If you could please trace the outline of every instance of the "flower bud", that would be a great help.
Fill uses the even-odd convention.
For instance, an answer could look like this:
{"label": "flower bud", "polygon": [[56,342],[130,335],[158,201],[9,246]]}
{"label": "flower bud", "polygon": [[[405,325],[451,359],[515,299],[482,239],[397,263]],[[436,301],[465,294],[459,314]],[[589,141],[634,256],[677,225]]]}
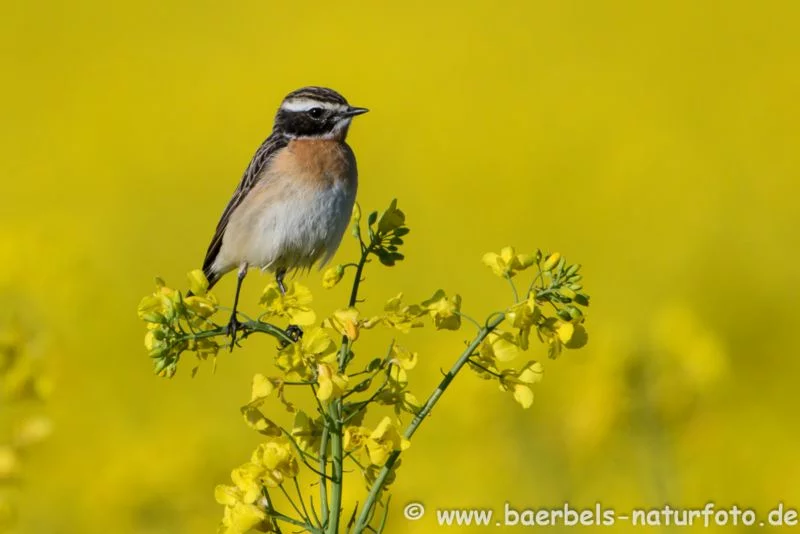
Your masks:
{"label": "flower bud", "polygon": [[552,269],[561,258],[561,253],[555,252],[548,256],[543,265],[542,268],[543,271],[548,271]]}

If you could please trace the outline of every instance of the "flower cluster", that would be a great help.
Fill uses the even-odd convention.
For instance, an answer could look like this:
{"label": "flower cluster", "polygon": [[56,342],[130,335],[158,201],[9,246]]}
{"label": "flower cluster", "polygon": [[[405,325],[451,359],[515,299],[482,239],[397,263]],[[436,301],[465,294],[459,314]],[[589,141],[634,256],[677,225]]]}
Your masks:
{"label": "flower cluster", "polygon": [[[501,390],[511,392],[515,400],[526,409],[533,403],[532,386],[541,380],[543,371],[542,363],[532,360],[517,369],[505,366],[529,348],[530,335],[533,330],[540,341],[547,345],[549,358],[556,358],[564,348],[580,348],[587,342],[587,335],[583,326],[584,312],[580,309],[589,305],[589,296],[582,292],[580,264],[569,265],[558,252],[544,256],[540,250],[533,254],[518,254],[513,247],[505,247],[499,253],[486,253],[482,259],[495,275],[508,280],[512,287],[516,302],[505,311],[505,321],[484,339],[477,352],[470,360],[471,367],[484,379],[497,379]],[[537,270],[522,300],[519,293],[512,277],[534,266]]]}
{"label": "flower cluster", "polygon": [[[289,282],[282,293],[276,282],[266,286],[260,300],[262,314],[239,325],[239,337],[230,341],[231,349],[252,333],[271,333],[279,341],[270,366],[275,372],[254,374],[249,402],[240,409],[245,423],[265,439],[247,462],[231,472],[232,485],[217,486],[216,498],[225,508],[221,531],[227,534],[241,534],[248,531],[279,532],[279,521],[308,532],[339,532],[342,493],[347,471],[360,473],[369,491],[363,506],[352,514],[348,532],[382,532],[385,522],[372,526],[376,505],[396,476],[401,454],[410,446],[410,439],[460,370],[467,365],[483,378],[496,381],[500,390],[508,393],[525,409],[533,404],[533,386],[542,379],[543,364],[533,359],[512,367],[535,338],[546,345],[551,358],[586,343],[583,310],[590,302],[581,285],[580,265],[570,265],[558,254],[518,254],[512,246],[484,256],[482,261],[513,288],[513,302],[480,322],[464,313],[461,296],[438,289],[426,300],[410,301],[400,292],[375,308],[358,299],[364,269],[374,258],[387,267],[405,258],[399,249],[409,231],[405,224],[405,215],[394,200],[383,213],[371,212],[362,229],[360,209],[354,211],[352,233],[361,247],[358,261],[329,268],[322,276],[322,286],[330,289],[342,281],[350,268],[355,271],[347,305],[319,318],[312,306],[312,291],[298,282]],[[190,273],[191,295],[186,297],[159,281],[156,292],[141,302],[138,315],[148,324],[145,343],[160,375],[173,376],[182,351],[194,351],[202,360],[217,353],[231,333],[211,320],[218,307],[200,271]],[[395,338],[427,325],[437,330],[459,331],[467,323],[478,328],[437,388],[421,402],[410,389],[410,375],[422,356]],[[358,360],[354,349],[367,331],[391,331],[389,345],[384,354]],[[302,466],[319,477],[320,511],[304,495],[297,478]],[[288,500],[294,513],[277,510],[269,492],[277,488]],[[290,414],[291,422],[281,423],[268,407],[276,401]],[[292,337],[269,321],[304,327],[302,336]],[[535,272],[525,292],[516,287],[521,273]],[[294,502],[284,486],[293,484],[299,502]],[[295,392],[306,393],[305,399],[295,399]]]}
{"label": "flower cluster", "polygon": [[215,492],[216,501],[225,506],[221,531],[226,534],[242,534],[253,529],[263,532],[278,532],[274,527],[274,521],[269,518],[270,505],[268,489],[281,487],[285,482],[296,478],[299,472],[299,466],[291,445],[287,440],[275,439],[259,445],[252,455],[250,461],[234,469],[231,474],[232,485],[217,485]]}
{"label": "flower cluster", "polygon": [[214,331],[221,329],[211,319],[218,309],[218,303],[213,294],[207,292],[208,283],[201,270],[196,270],[189,273],[192,295],[186,297],[179,291],[169,288],[161,278],[156,278],[156,292],[142,299],[137,309],[138,317],[146,323],[145,346],[150,357],[154,359],[154,372],[161,376],[170,377],[175,374],[181,354],[186,351],[194,352],[200,361],[217,355],[221,345],[213,337]]}

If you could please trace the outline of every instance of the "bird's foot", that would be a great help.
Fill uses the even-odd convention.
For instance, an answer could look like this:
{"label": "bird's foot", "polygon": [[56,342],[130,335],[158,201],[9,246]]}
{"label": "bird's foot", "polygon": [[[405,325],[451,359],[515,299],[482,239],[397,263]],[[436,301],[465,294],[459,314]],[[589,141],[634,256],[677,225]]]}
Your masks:
{"label": "bird's foot", "polygon": [[235,313],[232,314],[229,322],[226,328],[226,333],[231,339],[229,347],[231,353],[237,341],[236,337],[237,333],[243,325],[243,323],[239,322]]}

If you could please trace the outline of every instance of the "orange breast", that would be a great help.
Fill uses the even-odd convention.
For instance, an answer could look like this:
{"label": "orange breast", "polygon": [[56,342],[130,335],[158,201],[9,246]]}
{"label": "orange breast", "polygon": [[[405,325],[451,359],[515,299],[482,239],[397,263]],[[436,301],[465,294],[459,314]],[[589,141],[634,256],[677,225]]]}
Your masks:
{"label": "orange breast", "polygon": [[290,177],[294,180],[305,182],[309,184],[318,183],[320,187],[333,185],[336,181],[355,181],[357,177],[356,163],[352,151],[348,145],[336,140],[297,139],[291,141],[287,147],[275,158],[270,166],[270,173],[276,173],[282,176]]}

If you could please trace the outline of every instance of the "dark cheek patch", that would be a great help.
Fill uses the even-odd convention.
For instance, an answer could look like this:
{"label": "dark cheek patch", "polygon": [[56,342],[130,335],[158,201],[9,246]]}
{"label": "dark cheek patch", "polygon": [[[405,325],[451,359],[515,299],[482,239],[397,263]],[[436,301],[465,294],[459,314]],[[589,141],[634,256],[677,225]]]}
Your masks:
{"label": "dark cheek patch", "polygon": [[307,135],[311,133],[315,130],[315,121],[308,117],[304,115],[300,115],[297,119],[296,127],[297,131],[300,135]]}
{"label": "dark cheek patch", "polygon": [[332,115],[327,118],[325,126],[325,130],[328,131],[332,131],[335,126],[337,122],[337,120],[335,116]]}
{"label": "dark cheek patch", "polygon": [[301,136],[310,136],[322,134],[331,130],[335,121],[330,118],[324,121],[315,120],[303,112],[282,112],[279,117],[279,122],[281,129],[290,134]]}

